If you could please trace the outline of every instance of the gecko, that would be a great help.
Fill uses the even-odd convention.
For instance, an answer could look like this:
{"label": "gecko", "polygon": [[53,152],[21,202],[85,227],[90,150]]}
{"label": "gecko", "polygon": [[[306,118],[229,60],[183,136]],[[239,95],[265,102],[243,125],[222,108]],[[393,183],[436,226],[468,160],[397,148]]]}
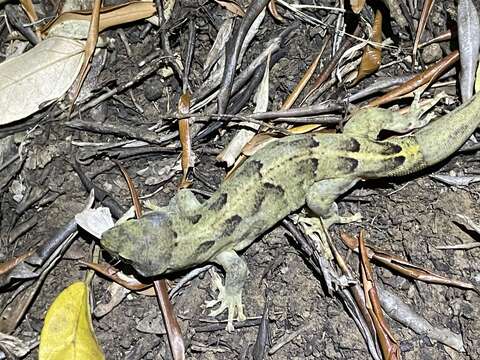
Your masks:
{"label": "gecko", "polygon": [[[246,262],[237,254],[285,217],[306,205],[329,226],[334,223],[349,222],[349,217],[338,216],[336,199],[360,181],[409,175],[445,160],[464,144],[480,123],[480,95],[476,95],[472,100],[414,132],[400,135],[415,126],[411,116],[398,114],[387,109],[367,108],[354,113],[341,133],[313,133],[285,136],[269,143],[243,163],[231,177],[224,181],[208,200],[200,203],[190,190],[180,190],[165,208],[147,214],[140,219],[129,220],[106,231],[102,236],[101,243],[108,251],[130,263],[139,274],[146,277],[154,277],[189,269],[205,263],[214,263],[222,267],[225,272],[224,285],[219,287],[218,298],[208,305],[219,305],[209,315],[216,316],[227,310],[227,330],[233,330],[233,320],[245,321],[242,299],[242,292],[248,273]],[[382,140],[377,140],[382,130],[393,131],[394,135]]]}

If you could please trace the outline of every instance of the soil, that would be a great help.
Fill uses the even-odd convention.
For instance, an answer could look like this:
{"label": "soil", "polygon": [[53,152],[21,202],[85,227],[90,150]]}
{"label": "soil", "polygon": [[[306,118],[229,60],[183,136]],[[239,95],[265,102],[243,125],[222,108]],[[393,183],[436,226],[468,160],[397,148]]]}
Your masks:
{"label": "soil", "polygon": [[[0,173],[0,180],[8,179],[8,185],[1,188],[0,223],[1,238],[0,259],[4,261],[23,254],[50,239],[86,206],[88,194],[72,167],[75,157],[82,160],[81,168],[93,182],[127,209],[131,203],[128,188],[121,173],[112,161],[118,154],[85,143],[111,144],[126,140],[131,136],[74,129],[66,123],[78,121],[145,129],[160,123],[159,137],[177,131],[177,122],[160,117],[176,108],[182,89],[180,77],[175,75],[165,78],[157,71],[126,90],[68,120],[55,116],[55,111],[63,105],[47,108],[25,120],[0,128],[0,142],[12,135],[11,151],[4,161],[17,153],[21,142],[25,161],[12,177],[10,166]],[[316,272],[290,233],[280,223],[241,253],[250,268],[243,299],[248,322],[231,333],[224,331],[225,323],[209,316],[204,302],[215,298],[208,271],[190,281],[172,301],[185,339],[188,359],[250,359],[259,329],[258,323],[267,305],[271,349],[284,340],[284,346],[264,357],[271,359],[371,359],[363,337],[338,294],[328,292],[324,278]],[[440,250],[436,247],[478,241],[478,235],[456,224],[457,214],[462,214],[475,222],[479,213],[479,185],[451,186],[432,178],[431,174],[477,176],[477,156],[474,151],[455,155],[433,168],[404,178],[361,182],[338,202],[340,214],[361,212],[362,222],[335,226],[331,230],[331,237],[343,256],[348,253],[340,238],[341,233],[356,235],[365,229],[368,244],[439,274],[480,285],[480,248],[468,250]],[[474,291],[414,281],[376,264],[372,267],[379,286],[392,292],[435,327],[448,329],[463,338],[465,352],[458,352],[385,316],[404,359],[480,359],[480,298]],[[107,359],[172,359],[156,297],[131,292],[105,316],[92,318],[96,337]],[[141,70],[138,64],[160,48],[160,38],[156,29],[140,21],[105,31],[102,37],[113,40],[104,52],[100,71],[89,77],[97,94],[132,80]],[[48,308],[61,291],[71,283],[85,278],[87,270],[78,260],[91,261],[94,239],[81,231],[68,250],[48,274],[19,324],[11,334],[25,341],[38,338]],[[195,52],[189,78],[192,89],[196,90],[204,83],[202,67],[219,27],[227,13],[216,1],[181,0],[176,6],[169,28],[171,50],[184,58],[188,41],[188,25],[191,20],[196,26]],[[322,29],[300,21],[283,48],[287,52],[270,70],[269,110],[277,110],[314,59],[324,42]],[[164,206],[175,193],[180,180],[178,140],[175,136],[167,145],[177,147],[120,159],[142,196],[151,194],[148,200]],[[200,197],[216,188],[227,171],[215,158],[235,134],[237,127],[225,125],[194,144],[195,170],[192,188],[201,191]],[[378,71],[352,88],[336,84],[325,91],[318,101],[342,98],[374,83],[378,79],[411,73],[410,64],[397,63]],[[411,33],[392,17],[385,22],[384,35],[392,37],[394,49],[384,50],[382,64],[405,58],[412,46]],[[293,20],[288,16],[285,24],[276,22],[268,12],[241,67],[246,67],[259,52]],[[455,19],[447,2],[437,2],[427,25],[425,39],[439,35]],[[93,308],[110,300],[111,280],[100,274],[94,277],[91,286]],[[0,289],[0,302],[2,312],[13,292],[25,281],[18,280]],[[8,28],[0,26],[1,54],[5,53],[10,43]],[[129,271],[127,267],[102,251],[99,261]],[[440,115],[455,108],[459,103],[443,101],[434,109]],[[356,277],[360,275],[357,255],[349,254],[347,258]],[[27,221],[35,223],[11,242],[11,236]],[[255,106],[251,98],[240,113],[251,114]],[[322,57],[323,64],[327,63],[332,53],[330,44]],[[447,84],[440,89],[457,95],[458,89]],[[326,10],[310,13],[327,22]],[[362,13],[371,23],[372,10],[368,5]],[[23,358],[38,358],[38,346]],[[333,6],[334,1],[316,1],[320,5]],[[454,45],[446,42],[441,44],[444,52]],[[124,35],[131,52],[129,56],[122,39]],[[172,284],[184,274],[169,277]],[[295,332],[296,336],[285,342],[286,336]],[[416,9],[413,18],[418,19],[420,10]],[[428,90],[429,97],[438,90]],[[24,198],[19,204],[18,193]]]}

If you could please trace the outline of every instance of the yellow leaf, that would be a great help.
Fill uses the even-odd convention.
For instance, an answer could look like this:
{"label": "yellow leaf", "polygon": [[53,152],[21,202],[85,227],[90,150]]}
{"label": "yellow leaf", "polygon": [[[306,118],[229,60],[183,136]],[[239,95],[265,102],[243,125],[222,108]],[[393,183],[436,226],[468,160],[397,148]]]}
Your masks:
{"label": "yellow leaf", "polygon": [[99,359],[103,360],[104,356],[96,340],[93,330],[90,313],[88,298],[88,286],[83,282],[76,282],[71,285],[60,293],[48,310],[43,328],[41,333],[39,353],[39,360],[94,360]]}
{"label": "yellow leaf", "polygon": [[318,124],[304,124],[306,125],[302,125],[290,128],[288,131],[293,134],[303,134],[317,130],[319,130],[324,127],[323,126]]}

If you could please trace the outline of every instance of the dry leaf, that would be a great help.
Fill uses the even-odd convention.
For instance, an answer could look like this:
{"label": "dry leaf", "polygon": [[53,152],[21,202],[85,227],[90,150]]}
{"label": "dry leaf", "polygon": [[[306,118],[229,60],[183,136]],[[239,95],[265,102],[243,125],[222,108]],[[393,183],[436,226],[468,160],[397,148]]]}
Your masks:
{"label": "dry leaf", "polygon": [[88,295],[88,286],[83,282],[76,282],[71,285],[61,292],[50,307],[45,318],[45,322],[41,333],[39,353],[39,360],[87,359],[92,360],[100,359],[103,360],[104,356],[98,344],[94,335],[91,319]]}
{"label": "dry leaf", "polygon": [[480,42],[480,23],[477,11],[472,1],[473,0],[459,0],[458,5],[457,25],[458,31],[458,38],[460,54],[460,63],[461,67],[460,78],[460,87],[463,103],[467,102],[473,95],[473,91],[475,78],[475,74],[479,56]]}
{"label": "dry leaf", "polygon": [[[218,31],[214,43],[211,48],[206,58],[203,68],[204,72],[204,76],[207,76],[212,68],[219,60],[224,55],[224,51],[225,45],[230,38],[232,33],[233,27],[233,18],[229,18],[223,22]],[[223,68],[224,64],[224,58],[222,63],[220,68]]]}
{"label": "dry leaf", "polygon": [[351,0],[351,5],[353,12],[357,14],[361,12],[364,6],[365,6],[366,0]]}
{"label": "dry leaf", "polygon": [[80,70],[83,59],[84,45],[83,41],[57,37],[52,37],[41,42],[31,50],[17,57],[8,60],[0,64],[0,114],[0,125],[4,125],[28,116],[39,110],[41,106],[56,100],[64,94],[72,85]]}
{"label": "dry leaf", "polygon": [[236,3],[237,2],[231,1],[216,0],[214,1],[232,13],[238,16],[242,17],[246,14],[245,13],[241,6]]}
{"label": "dry leaf", "polygon": [[[234,165],[237,157],[241,154],[244,147],[255,135],[260,126],[258,123],[253,123],[246,121],[239,123],[243,128],[239,130],[231,141],[227,146],[217,157],[218,160],[226,163],[229,168]],[[270,54],[267,59],[267,63],[265,69],[262,80],[254,96],[254,100],[256,104],[254,113],[266,112],[268,107],[270,76],[269,66],[270,60]]]}
{"label": "dry leaf", "polygon": [[[367,76],[377,71],[381,64],[381,48],[378,46],[374,46],[367,44],[364,49],[361,62],[359,67],[357,76],[353,84],[357,84],[361,80]],[[382,14],[380,10],[377,9],[372,29],[372,33],[371,40],[377,43],[381,43],[382,39]]]}
{"label": "dry leaf", "polygon": [[[135,1],[124,4],[102,8],[100,11],[99,32],[111,27],[151,17],[157,12],[153,1],[149,2]],[[50,36],[54,35],[63,34],[63,36],[71,37],[72,33],[71,28],[81,28],[82,30],[78,30],[78,38],[86,38],[88,34],[88,30],[91,16],[91,11],[77,11],[75,12],[67,12],[63,14],[43,28],[42,32]]]}
{"label": "dry leaf", "polygon": [[[415,66],[416,62],[416,57],[419,44],[429,17],[432,9],[433,7],[434,0],[425,0],[423,4],[422,12],[418,24],[417,31],[414,43],[413,50],[413,63]],[[391,1],[389,2],[393,3],[396,1]]]}

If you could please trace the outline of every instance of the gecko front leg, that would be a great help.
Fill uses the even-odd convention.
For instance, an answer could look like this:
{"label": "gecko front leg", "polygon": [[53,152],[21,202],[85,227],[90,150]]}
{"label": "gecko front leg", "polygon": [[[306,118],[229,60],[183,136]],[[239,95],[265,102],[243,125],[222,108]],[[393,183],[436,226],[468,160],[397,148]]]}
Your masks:
{"label": "gecko front leg", "polygon": [[306,204],[315,214],[322,218],[327,229],[332,225],[336,223],[349,223],[361,220],[361,215],[358,213],[347,217],[338,215],[338,208],[335,200],[341,195],[353,187],[359,179],[355,178],[340,178],[338,179],[327,179],[316,182],[308,190],[306,198]]}
{"label": "gecko front leg", "polygon": [[230,332],[234,330],[233,321],[236,313],[238,321],[244,321],[246,318],[244,314],[242,300],[242,292],[248,273],[248,269],[245,261],[238,256],[234,250],[228,250],[217,255],[213,261],[221,266],[225,272],[225,285],[222,284],[219,278],[214,279],[214,285],[219,290],[218,299],[207,302],[206,307],[212,307],[219,303],[221,304],[216,310],[211,311],[210,316],[216,316],[220,314],[227,308],[228,318],[226,330]]}

